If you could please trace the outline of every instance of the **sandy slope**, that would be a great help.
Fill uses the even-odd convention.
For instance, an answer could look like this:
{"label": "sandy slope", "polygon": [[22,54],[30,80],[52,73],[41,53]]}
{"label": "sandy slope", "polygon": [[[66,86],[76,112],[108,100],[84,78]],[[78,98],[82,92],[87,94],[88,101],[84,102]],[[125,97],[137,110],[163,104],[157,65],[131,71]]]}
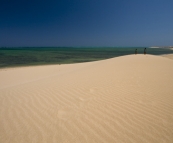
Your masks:
{"label": "sandy slope", "polygon": [[173,143],[173,77],[173,60],[162,57],[149,55],[129,55],[101,61],[86,63],[66,65],[59,65],[2,69],[0,71],[0,143],[69,143],[73,142],[78,143],[146,143]]}
{"label": "sandy slope", "polygon": [[173,60],[173,54],[166,54],[162,55],[162,56]]}

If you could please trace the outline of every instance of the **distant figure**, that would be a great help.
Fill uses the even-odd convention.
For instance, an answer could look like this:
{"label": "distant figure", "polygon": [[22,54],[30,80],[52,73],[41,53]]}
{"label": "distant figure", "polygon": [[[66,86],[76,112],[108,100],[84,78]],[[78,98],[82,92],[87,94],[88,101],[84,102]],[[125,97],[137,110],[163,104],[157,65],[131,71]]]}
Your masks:
{"label": "distant figure", "polygon": [[144,48],[144,55],[146,55],[146,48]]}
{"label": "distant figure", "polygon": [[135,54],[137,54],[137,48],[135,51]]}

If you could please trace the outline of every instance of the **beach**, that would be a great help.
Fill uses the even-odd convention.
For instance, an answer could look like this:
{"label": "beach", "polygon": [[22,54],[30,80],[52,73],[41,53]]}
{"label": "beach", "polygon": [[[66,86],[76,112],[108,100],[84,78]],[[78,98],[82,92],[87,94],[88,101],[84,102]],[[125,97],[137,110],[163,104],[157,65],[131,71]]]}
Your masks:
{"label": "beach", "polygon": [[130,55],[92,62],[72,64],[51,65],[7,68],[0,69],[0,142],[3,143],[97,143],[173,143],[173,98],[173,59],[160,56],[137,54],[139,55]]}
{"label": "beach", "polygon": [[163,54],[162,56],[173,60],[173,54]]}

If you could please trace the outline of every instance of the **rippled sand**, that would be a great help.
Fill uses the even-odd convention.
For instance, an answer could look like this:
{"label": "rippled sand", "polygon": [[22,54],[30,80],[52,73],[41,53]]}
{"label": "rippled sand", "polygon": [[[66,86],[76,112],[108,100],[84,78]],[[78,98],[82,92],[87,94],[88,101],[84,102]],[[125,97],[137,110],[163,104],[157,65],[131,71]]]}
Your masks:
{"label": "rippled sand", "polygon": [[0,69],[0,143],[89,143],[167,143],[173,143],[173,60],[161,56],[145,55],[129,55],[95,62],[83,63],[78,64],[60,65],[42,66],[15,68]]}

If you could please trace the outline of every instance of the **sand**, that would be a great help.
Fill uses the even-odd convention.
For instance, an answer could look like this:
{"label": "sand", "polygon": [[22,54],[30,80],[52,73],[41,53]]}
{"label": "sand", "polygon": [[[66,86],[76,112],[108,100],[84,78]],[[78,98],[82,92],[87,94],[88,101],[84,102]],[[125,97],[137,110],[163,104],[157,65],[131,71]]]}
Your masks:
{"label": "sand", "polygon": [[166,54],[162,55],[162,56],[173,60],[173,54]]}
{"label": "sand", "polygon": [[161,56],[143,55],[138,55],[129,55],[100,61],[85,63],[75,64],[42,66],[0,69],[0,143],[173,143],[173,60]]}

